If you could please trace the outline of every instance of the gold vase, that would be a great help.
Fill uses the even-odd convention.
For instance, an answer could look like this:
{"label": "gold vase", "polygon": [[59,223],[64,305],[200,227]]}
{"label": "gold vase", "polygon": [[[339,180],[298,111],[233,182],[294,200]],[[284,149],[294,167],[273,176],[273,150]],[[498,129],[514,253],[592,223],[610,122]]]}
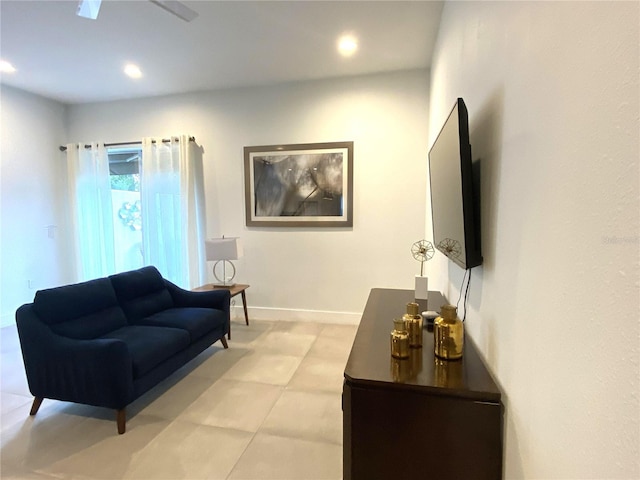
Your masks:
{"label": "gold vase", "polygon": [[457,310],[455,306],[451,305],[444,305],[441,309],[441,316],[437,317],[434,323],[434,352],[437,357],[447,360],[452,360],[461,358],[463,354],[464,342],[464,325],[457,315]]}
{"label": "gold vase", "polygon": [[402,317],[404,318],[409,336],[409,346],[415,348],[421,348],[423,343],[423,319],[419,312],[419,305],[416,303],[408,303],[406,307],[406,314]]}
{"label": "gold vase", "polygon": [[394,319],[394,330],[391,331],[390,337],[391,355],[396,358],[404,359],[409,357],[409,335],[407,331],[405,322],[403,318],[398,318]]}

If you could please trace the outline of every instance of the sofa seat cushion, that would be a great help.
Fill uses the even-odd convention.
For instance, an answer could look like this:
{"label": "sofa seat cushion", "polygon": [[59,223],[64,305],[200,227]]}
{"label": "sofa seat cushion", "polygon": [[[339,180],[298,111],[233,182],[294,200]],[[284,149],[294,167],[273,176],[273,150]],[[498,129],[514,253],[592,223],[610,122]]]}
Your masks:
{"label": "sofa seat cushion", "polygon": [[143,325],[178,328],[188,331],[191,341],[194,342],[202,337],[206,334],[215,329],[225,327],[226,317],[223,311],[207,308],[200,308],[187,307],[183,308],[174,308],[168,309],[145,318],[136,323]]}
{"label": "sofa seat cushion", "polygon": [[133,373],[134,379],[139,378],[172,356],[188,347],[191,343],[189,333],[183,329],[149,326],[134,325],[120,328],[101,337],[122,340],[127,346],[133,362]]}

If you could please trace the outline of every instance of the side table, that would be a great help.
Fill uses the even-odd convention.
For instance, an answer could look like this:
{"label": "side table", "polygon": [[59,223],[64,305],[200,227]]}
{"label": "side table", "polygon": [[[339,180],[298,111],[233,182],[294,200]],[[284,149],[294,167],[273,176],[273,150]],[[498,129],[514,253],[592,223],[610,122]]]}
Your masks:
{"label": "side table", "polygon": [[[192,291],[206,291],[220,289],[226,289],[230,291],[231,298],[239,294],[241,294],[243,305],[245,319],[246,325],[249,325],[248,311],[247,308],[246,295],[245,291],[251,285],[243,284],[235,284],[231,286],[222,286],[211,284],[207,284],[196,288]],[[229,329],[228,338],[231,339],[231,332]]]}

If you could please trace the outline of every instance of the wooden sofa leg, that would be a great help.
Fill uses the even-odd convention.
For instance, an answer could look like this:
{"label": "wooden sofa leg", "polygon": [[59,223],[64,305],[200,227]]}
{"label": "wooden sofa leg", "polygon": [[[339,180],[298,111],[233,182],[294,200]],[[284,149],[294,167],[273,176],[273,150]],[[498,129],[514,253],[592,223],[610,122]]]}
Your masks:
{"label": "wooden sofa leg", "polygon": [[126,411],[124,408],[116,411],[116,417],[118,434],[124,434],[126,429]]}
{"label": "wooden sofa leg", "polygon": [[224,348],[226,349],[228,348],[228,344],[226,339],[223,335],[223,337],[220,338],[222,339],[220,339],[222,343]]}
{"label": "wooden sofa leg", "polygon": [[31,408],[30,413],[31,416],[35,415],[38,411],[43,401],[43,397],[35,397]]}

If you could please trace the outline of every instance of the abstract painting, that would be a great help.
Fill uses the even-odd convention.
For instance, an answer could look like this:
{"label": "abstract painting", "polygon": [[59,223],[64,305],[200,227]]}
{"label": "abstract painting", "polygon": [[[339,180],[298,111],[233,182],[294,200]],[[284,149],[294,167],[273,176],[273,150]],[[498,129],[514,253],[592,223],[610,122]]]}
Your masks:
{"label": "abstract painting", "polygon": [[261,227],[353,227],[353,142],[334,142],[285,145],[244,147],[246,225]]}

